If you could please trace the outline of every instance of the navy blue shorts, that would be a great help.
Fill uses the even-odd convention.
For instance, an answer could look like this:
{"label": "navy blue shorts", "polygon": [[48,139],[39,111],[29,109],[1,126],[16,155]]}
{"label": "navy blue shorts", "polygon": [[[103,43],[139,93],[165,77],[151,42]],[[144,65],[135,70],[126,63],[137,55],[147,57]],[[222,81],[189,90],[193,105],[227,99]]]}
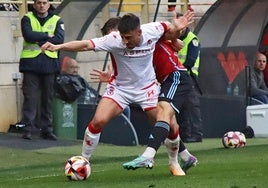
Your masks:
{"label": "navy blue shorts", "polygon": [[179,112],[187,101],[187,96],[191,90],[192,86],[192,81],[187,71],[175,71],[168,76],[161,85],[161,89],[158,101],[165,101],[171,103],[172,108],[173,107],[175,111]]}

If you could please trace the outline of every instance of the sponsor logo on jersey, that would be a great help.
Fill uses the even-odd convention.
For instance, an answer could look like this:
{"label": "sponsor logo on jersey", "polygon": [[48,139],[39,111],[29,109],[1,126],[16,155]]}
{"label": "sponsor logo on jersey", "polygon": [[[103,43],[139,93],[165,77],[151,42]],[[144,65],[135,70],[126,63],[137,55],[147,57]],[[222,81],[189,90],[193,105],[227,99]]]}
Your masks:
{"label": "sponsor logo on jersey", "polygon": [[146,49],[142,50],[128,50],[124,51],[124,56],[129,56],[144,55],[151,54],[151,49]]}

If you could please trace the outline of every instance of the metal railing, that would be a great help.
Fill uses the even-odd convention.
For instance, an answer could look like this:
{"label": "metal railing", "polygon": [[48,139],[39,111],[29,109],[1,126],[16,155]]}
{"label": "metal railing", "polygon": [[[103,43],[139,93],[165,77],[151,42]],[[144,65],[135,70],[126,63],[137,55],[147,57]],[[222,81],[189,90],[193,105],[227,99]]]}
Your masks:
{"label": "metal railing", "polygon": [[[181,0],[178,2],[172,3],[166,2],[166,3],[161,1],[157,2],[156,0],[137,0],[136,2],[124,0],[123,6],[140,6],[141,8],[142,13],[144,8],[145,9],[148,10],[148,7],[151,6],[157,6],[159,2],[160,4],[160,6],[164,6],[173,5],[180,6],[180,10],[183,12],[187,10],[188,5],[199,6],[210,6],[214,3],[208,2],[196,3],[188,2],[188,0]],[[28,10],[28,6],[29,4],[33,4],[33,1],[31,0],[0,0],[0,4],[7,4],[16,5],[16,7],[18,8],[20,19]],[[54,1],[50,1],[50,4],[54,5],[58,5],[65,0],[52,0]],[[120,2],[111,0],[109,3],[109,6],[118,6]]]}
{"label": "metal railing", "polygon": [[[15,5],[16,9],[15,7],[14,10],[18,10],[19,12],[19,17],[22,18],[22,17],[28,10],[28,6],[29,4],[33,4],[33,1],[31,0],[32,1],[24,0],[0,0],[0,4]],[[58,5],[64,0],[53,0],[55,1],[50,1],[50,4],[54,5]]]}
{"label": "metal railing", "polygon": [[[124,0],[123,6],[126,7],[134,7],[140,6],[139,10],[140,10],[142,22],[145,22],[143,23],[149,22],[149,6],[163,6],[174,5],[179,6],[180,11],[184,13],[187,9],[188,5],[199,6],[210,6],[214,3],[207,2],[197,3],[188,3],[188,0],[177,0],[180,2],[173,3],[163,2],[159,0],[158,2],[155,0],[137,0],[136,2]],[[14,9],[13,11],[17,11],[19,12],[19,19],[21,19],[28,11],[28,5],[33,4],[33,0],[0,0],[1,5],[5,4],[9,5],[13,5]],[[108,19],[109,17],[109,8],[113,6],[119,6],[120,2],[115,0],[115,1],[111,0],[108,5],[104,8],[103,12],[103,16]],[[64,1],[65,0],[52,0],[54,1],[49,1],[51,5],[57,6],[58,5]],[[16,37],[21,36],[21,32],[19,26],[18,29],[13,32],[13,36]],[[12,11],[13,10],[6,10],[8,11]]]}

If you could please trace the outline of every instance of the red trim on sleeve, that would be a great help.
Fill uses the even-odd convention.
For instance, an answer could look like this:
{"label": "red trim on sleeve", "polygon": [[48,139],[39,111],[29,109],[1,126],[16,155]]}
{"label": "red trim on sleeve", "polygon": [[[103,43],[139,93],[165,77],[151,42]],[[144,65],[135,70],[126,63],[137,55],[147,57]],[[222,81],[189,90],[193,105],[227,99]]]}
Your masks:
{"label": "red trim on sleeve", "polygon": [[161,22],[161,24],[164,28],[164,33],[167,32],[168,28],[169,27],[165,24],[167,23]]}
{"label": "red trim on sleeve", "polygon": [[95,44],[90,38],[90,42],[92,43],[94,50],[95,48]]}

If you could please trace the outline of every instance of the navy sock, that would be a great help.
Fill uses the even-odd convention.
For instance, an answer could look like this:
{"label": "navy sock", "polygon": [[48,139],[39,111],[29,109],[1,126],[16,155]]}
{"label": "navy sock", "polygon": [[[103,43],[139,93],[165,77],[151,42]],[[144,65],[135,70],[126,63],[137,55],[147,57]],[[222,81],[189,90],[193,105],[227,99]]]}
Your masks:
{"label": "navy sock", "polygon": [[157,151],[158,149],[164,141],[166,139],[167,135],[169,132],[170,128],[168,123],[163,121],[158,121],[153,128],[152,132],[149,137],[148,146],[153,148]]}
{"label": "navy sock", "polygon": [[185,150],[186,148],[183,142],[181,141],[183,140],[180,140],[179,149],[179,153]]}

